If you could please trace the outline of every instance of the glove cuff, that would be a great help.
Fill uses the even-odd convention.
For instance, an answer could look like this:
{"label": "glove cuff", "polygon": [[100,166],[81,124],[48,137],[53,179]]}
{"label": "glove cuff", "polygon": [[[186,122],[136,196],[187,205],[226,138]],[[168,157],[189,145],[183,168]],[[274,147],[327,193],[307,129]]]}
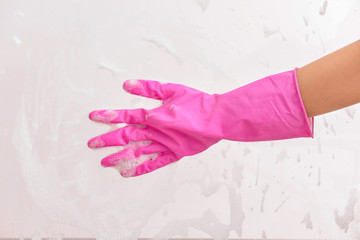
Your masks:
{"label": "glove cuff", "polygon": [[308,120],[306,122],[307,128],[309,132],[308,135],[309,133],[308,137],[314,138],[314,117],[308,117],[306,112],[304,104],[302,100],[301,94],[299,88],[297,77],[297,74],[296,74],[298,67],[295,67],[294,71],[293,69],[293,73],[294,77],[293,78],[295,82],[297,93],[298,98],[301,104],[300,103],[301,108],[304,118],[304,119]]}
{"label": "glove cuff", "polygon": [[219,134],[223,139],[239,141],[262,141],[286,139],[304,137],[314,137],[314,117],[308,117],[300,94],[296,73],[297,67],[296,69],[268,76],[226,93],[220,95],[218,103],[216,108],[218,109],[217,115],[221,118],[221,130]]}

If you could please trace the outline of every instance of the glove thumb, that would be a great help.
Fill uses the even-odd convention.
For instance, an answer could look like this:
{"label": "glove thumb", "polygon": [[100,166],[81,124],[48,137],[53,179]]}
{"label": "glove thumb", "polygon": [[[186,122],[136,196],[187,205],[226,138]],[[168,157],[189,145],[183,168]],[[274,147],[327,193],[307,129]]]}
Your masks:
{"label": "glove thumb", "polygon": [[166,84],[163,84],[157,81],[150,80],[131,79],[127,80],[123,83],[123,89],[128,93],[141,96],[158,100],[166,100],[169,96],[169,95],[166,90]]}

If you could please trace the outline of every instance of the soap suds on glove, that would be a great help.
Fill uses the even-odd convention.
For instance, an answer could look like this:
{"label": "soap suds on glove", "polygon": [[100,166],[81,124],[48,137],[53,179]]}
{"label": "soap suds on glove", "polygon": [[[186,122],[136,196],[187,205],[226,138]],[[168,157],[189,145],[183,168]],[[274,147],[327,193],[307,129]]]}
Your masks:
{"label": "soap suds on glove", "polygon": [[152,161],[156,159],[158,157],[159,153],[150,154],[146,155],[140,155],[139,157],[135,157],[134,152],[132,149],[127,152],[127,157],[125,158],[114,158],[113,161],[116,162],[116,166],[113,167],[116,168],[120,174],[126,177],[129,177],[134,175],[137,167],[146,161]]}
{"label": "soap suds on glove", "polygon": [[117,111],[113,110],[106,110],[105,112],[101,113],[95,112],[91,115],[91,119],[96,120],[94,121],[106,122],[110,122],[115,119],[118,115]]}
{"label": "soap suds on glove", "polygon": [[130,80],[126,80],[126,82],[124,84],[124,89],[129,92],[131,92],[132,89],[137,88],[141,88],[143,87],[141,83],[136,79],[128,79]]}
{"label": "soap suds on glove", "polygon": [[105,142],[100,138],[102,137],[98,137],[96,138],[89,143],[89,147],[92,148],[98,148],[103,147],[105,146]]}

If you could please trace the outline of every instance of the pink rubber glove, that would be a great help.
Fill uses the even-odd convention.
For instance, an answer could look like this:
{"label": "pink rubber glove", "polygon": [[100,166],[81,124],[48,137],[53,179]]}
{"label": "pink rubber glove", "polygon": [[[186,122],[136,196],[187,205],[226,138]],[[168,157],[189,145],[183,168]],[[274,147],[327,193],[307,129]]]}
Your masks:
{"label": "pink rubber glove", "polygon": [[163,84],[159,82],[150,80],[126,80],[122,87],[129,93],[155,99],[162,100],[163,104],[159,107],[154,109],[142,109],[102,110],[90,112],[89,118],[95,121],[107,123],[122,123],[133,124],[99,136],[92,139],[87,143],[90,148],[95,148],[111,146],[125,146],[132,142],[147,141],[146,144],[132,144],[128,148],[104,158],[100,163],[105,167],[117,167],[123,177],[132,177],[148,173],[174,162],[186,156],[194,155],[203,151],[223,139],[246,142],[251,141],[277,140],[304,137],[313,137],[314,123],[314,118],[308,118],[300,95],[295,69],[266,77],[223,94],[210,94],[179,84],[167,83]]}

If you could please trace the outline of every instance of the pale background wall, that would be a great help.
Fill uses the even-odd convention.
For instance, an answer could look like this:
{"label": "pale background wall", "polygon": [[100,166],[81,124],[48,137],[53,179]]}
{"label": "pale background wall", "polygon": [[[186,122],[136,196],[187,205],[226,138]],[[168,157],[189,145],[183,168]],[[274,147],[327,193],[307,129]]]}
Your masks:
{"label": "pale background wall", "polygon": [[119,238],[155,237],[262,238],[306,239],[323,238],[360,239],[360,104],[315,118],[315,139],[308,138],[252,143],[221,141],[204,152],[140,177],[124,179],[115,169],[101,167],[100,159],[117,149],[89,150],[86,143],[90,138],[112,129],[106,125],[96,124],[88,120],[88,113],[94,109],[153,107],[159,106],[159,102],[126,93],[120,86],[126,79],[138,78],[183,84],[210,93],[223,93],[269,75],[300,67],[359,39],[360,1],[350,0],[309,1],[267,0],[250,1],[220,0],[186,0],[180,1],[158,0],[116,1],[0,1],[0,147],[2,155],[0,173],[0,237],[88,237],[111,236]]}

